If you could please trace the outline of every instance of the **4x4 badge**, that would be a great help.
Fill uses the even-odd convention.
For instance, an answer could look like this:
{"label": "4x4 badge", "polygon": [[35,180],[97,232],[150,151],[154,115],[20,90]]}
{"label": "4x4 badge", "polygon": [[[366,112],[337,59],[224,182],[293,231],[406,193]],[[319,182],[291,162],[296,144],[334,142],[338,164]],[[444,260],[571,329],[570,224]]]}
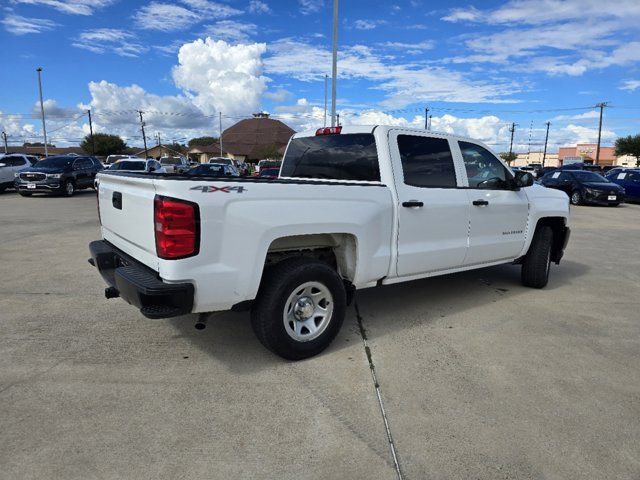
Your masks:
{"label": "4x4 badge", "polygon": [[190,190],[199,190],[203,193],[221,192],[226,193],[236,192],[237,193],[242,193],[246,191],[246,188],[243,186],[227,186],[219,187],[208,185],[199,186],[191,187]]}

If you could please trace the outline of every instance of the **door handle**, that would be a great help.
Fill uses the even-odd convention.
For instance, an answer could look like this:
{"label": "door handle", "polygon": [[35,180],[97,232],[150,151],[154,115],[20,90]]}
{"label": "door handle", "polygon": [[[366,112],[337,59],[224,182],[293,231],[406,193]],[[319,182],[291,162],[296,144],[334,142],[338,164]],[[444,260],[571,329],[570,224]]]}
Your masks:
{"label": "door handle", "polygon": [[486,200],[475,200],[472,202],[474,206],[485,206],[489,204],[490,203]]}
{"label": "door handle", "polygon": [[405,207],[410,208],[417,207],[421,207],[425,204],[423,202],[415,200],[412,200],[408,201],[402,202],[402,206]]}

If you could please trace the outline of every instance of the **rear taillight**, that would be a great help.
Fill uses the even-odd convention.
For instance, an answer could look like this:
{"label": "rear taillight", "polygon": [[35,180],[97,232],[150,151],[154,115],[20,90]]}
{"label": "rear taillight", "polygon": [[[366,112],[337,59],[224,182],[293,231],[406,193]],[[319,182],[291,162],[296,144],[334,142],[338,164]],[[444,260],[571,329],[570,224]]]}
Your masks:
{"label": "rear taillight", "polygon": [[336,127],[331,127],[319,128],[316,132],[316,136],[325,135],[340,134],[342,129],[342,126],[338,126]]}
{"label": "rear taillight", "polygon": [[157,256],[163,259],[178,259],[197,255],[199,248],[200,222],[198,205],[187,201],[155,195],[154,204],[154,224]]}

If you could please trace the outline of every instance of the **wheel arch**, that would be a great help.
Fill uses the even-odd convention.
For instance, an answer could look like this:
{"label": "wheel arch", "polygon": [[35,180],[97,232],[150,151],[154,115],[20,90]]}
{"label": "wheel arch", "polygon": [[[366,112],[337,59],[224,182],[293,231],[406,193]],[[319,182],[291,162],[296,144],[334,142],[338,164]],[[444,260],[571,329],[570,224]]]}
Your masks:
{"label": "wheel arch", "polygon": [[313,234],[284,236],[275,239],[269,244],[265,260],[265,266],[271,265],[288,258],[295,256],[303,256],[319,258],[334,267],[345,280],[353,282],[356,276],[358,248],[356,235],[350,233],[317,233]]}
{"label": "wheel arch", "polygon": [[564,250],[568,241],[570,231],[567,225],[567,220],[565,217],[555,216],[550,216],[538,219],[535,230],[536,233],[541,226],[546,226],[550,227],[553,233],[553,238],[551,255],[551,259],[554,263],[558,264],[563,256]]}

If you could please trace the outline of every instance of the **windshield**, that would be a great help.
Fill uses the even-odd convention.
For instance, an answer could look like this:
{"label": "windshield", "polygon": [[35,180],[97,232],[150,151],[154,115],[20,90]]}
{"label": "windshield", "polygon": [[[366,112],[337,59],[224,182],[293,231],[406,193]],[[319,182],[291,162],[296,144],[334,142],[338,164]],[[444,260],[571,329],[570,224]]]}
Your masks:
{"label": "windshield", "polygon": [[220,165],[200,165],[191,169],[186,173],[189,175],[201,175],[220,176],[224,176],[225,172],[224,170],[224,166]]}
{"label": "windshield", "polygon": [[273,168],[267,168],[265,169],[261,169],[259,175],[260,176],[276,176],[276,178],[279,174],[279,169]]}
{"label": "windshield", "polygon": [[210,160],[211,163],[217,163],[229,165],[231,164],[231,160],[226,158],[222,158],[218,157]]}
{"label": "windshield", "polygon": [[109,170],[139,170],[137,171],[145,170],[145,162],[141,161],[119,161],[112,166]]}
{"label": "windshield", "polygon": [[160,159],[161,164],[172,165],[178,165],[182,164],[181,159],[176,157],[165,157]]}
{"label": "windshield", "polygon": [[64,156],[66,157],[50,157],[38,162],[37,166],[45,168],[63,168],[71,165],[75,158]]}
{"label": "windshield", "polygon": [[590,182],[609,183],[609,180],[599,174],[593,172],[585,171],[574,171],[573,174],[579,181],[584,182]]}
{"label": "windshield", "polygon": [[118,160],[128,158],[130,157],[126,155],[111,155],[106,158],[106,162],[108,163],[112,163]]}

